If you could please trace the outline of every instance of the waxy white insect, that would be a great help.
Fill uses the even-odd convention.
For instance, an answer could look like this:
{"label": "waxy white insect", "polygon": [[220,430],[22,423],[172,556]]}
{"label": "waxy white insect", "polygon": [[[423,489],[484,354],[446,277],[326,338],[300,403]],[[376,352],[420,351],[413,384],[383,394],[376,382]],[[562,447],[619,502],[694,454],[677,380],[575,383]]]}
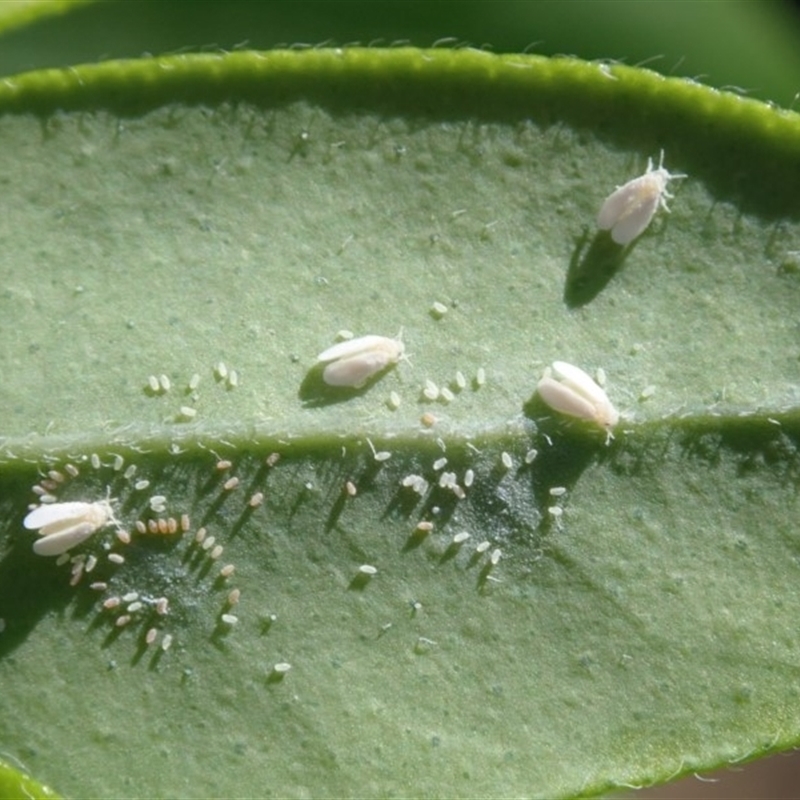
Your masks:
{"label": "waxy white insect", "polygon": [[25,518],[23,522],[25,529],[37,530],[40,537],[33,545],[34,552],[43,556],[58,556],[77,546],[106,525],[117,522],[109,499],[95,502],[66,502],[43,505],[32,510]]}
{"label": "waxy white insect", "polygon": [[674,197],[666,190],[670,180],[688,177],[684,174],[670,173],[663,165],[664,150],[661,150],[658,168],[654,169],[652,159],[648,159],[646,173],[620,186],[605,199],[597,216],[597,225],[602,230],[610,230],[612,240],[619,245],[626,245],[641,235],[648,226],[659,207],[669,212],[666,200]]}
{"label": "waxy white insect", "polygon": [[400,337],[394,339],[377,335],[367,335],[336,344],[319,354],[316,360],[320,363],[330,362],[324,367],[322,376],[325,383],[331,386],[361,388],[371,377],[397,363],[404,357],[405,347]]}
{"label": "waxy white insect", "polygon": [[564,414],[591,422],[606,430],[610,435],[611,429],[619,422],[619,415],[603,389],[582,369],[563,361],[555,361],[538,383],[537,390],[544,402],[553,409]]}

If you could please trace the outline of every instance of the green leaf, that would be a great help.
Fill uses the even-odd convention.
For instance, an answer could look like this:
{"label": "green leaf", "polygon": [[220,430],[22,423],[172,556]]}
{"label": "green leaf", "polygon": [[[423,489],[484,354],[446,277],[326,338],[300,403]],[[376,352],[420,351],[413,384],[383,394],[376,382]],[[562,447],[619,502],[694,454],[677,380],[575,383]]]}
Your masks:
{"label": "green leaf", "polygon": [[[799,741],[794,622],[798,609],[796,323],[800,238],[800,117],[644,70],[472,52],[347,50],[180,57],[20,75],[0,85],[0,177],[8,199],[0,230],[4,256],[0,302],[3,433],[0,478],[0,683],[0,739],[38,775],[71,796],[419,795],[567,797],[655,781],[793,746]],[[34,555],[22,519],[42,476],[59,500],[116,499],[116,514],[134,540],[123,545],[109,526],[78,551],[99,559],[90,575]],[[669,185],[675,197],[640,239],[623,251],[595,229],[596,210],[614,187],[640,174],[663,148],[667,169],[689,175]],[[626,417],[608,444],[604,432],[554,415],[533,394],[542,369],[556,358],[608,374],[608,395]],[[401,327],[410,358],[355,392],[324,387],[314,360],[340,330],[395,336]],[[134,522],[188,515],[187,533],[137,533]],[[468,469],[476,476],[461,500],[439,479],[450,470],[464,486]],[[451,388],[453,401],[424,399],[425,380]],[[402,482],[411,473],[432,484],[423,498]],[[238,386],[220,378],[219,362],[238,372]],[[150,375],[169,378],[169,391],[149,389]]]}
{"label": "green leaf", "polygon": [[43,800],[53,798],[57,800],[58,796],[48,787],[40,785],[25,773],[0,760],[0,799],[5,800]]}
{"label": "green leaf", "polygon": [[71,11],[92,1],[93,0],[11,0],[0,5],[0,30],[3,34],[40,23],[44,20],[59,19],[67,12]]}
{"label": "green leaf", "polygon": [[[646,64],[665,75],[701,78],[704,83],[734,90],[787,106],[796,102],[800,69],[800,18],[786,0],[763,0],[757,3],[676,3],[669,0],[650,0],[645,4],[620,3],[615,0],[573,0],[569,3],[519,2],[515,0],[457,0],[431,3],[424,0],[337,0],[336,4],[325,0],[276,0],[260,3],[249,0],[207,0],[193,5],[190,15],[184,0],[133,3],[128,0],[107,0],[103,2],[47,3],[24,3],[37,13],[26,27],[18,24],[0,39],[0,73],[5,75],[44,67],[64,67],[100,60],[180,53],[230,50],[351,45],[470,46],[501,53],[532,52],[542,55],[576,54],[585,59],[619,60],[628,64]],[[59,7],[69,8],[70,14],[41,13]],[[3,0],[0,11],[17,5],[11,0]]]}

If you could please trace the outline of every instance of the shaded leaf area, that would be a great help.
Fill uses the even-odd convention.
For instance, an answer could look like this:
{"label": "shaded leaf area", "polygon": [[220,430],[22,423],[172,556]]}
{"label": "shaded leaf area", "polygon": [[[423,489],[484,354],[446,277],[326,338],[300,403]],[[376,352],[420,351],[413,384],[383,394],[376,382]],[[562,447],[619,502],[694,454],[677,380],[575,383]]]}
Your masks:
{"label": "shaded leaf area", "polygon": [[[5,528],[0,574],[0,610],[7,626],[0,642],[2,740],[18,759],[68,795],[315,796],[416,794],[574,796],[628,783],[639,784],[784,747],[796,740],[798,644],[791,625],[800,610],[800,540],[796,532],[799,424],[786,420],[707,421],[699,428],[642,427],[605,445],[570,428],[451,446],[372,442],[392,456],[377,462],[369,443],[348,438],[328,447],[262,443],[226,451],[224,443],[178,455],[100,456],[99,469],[72,455],[80,474],[58,484],[59,500],[117,497],[119,519],[133,540],[123,545],[112,527],[99,533],[81,550],[98,558],[95,568],[70,588],[71,565],[33,556],[15,498],[38,477],[31,466],[4,472],[0,494]],[[134,522],[189,514],[187,532],[140,534]],[[453,470],[462,486],[467,468],[475,475],[463,501],[438,485],[443,472]],[[201,525],[224,551],[217,557],[196,540]],[[401,483],[412,472],[431,484],[422,495]],[[149,497],[166,495],[164,513],[150,511]],[[166,616],[154,610],[159,596],[170,601]],[[429,533],[414,532],[422,519],[434,523]],[[110,597],[128,597],[113,609],[102,606]],[[54,460],[49,466],[67,476],[66,462]],[[109,563],[108,551],[124,555],[124,564]],[[376,575],[358,575],[364,563],[376,567]],[[263,504],[250,506],[254,492],[264,492]],[[225,564],[236,565],[232,576],[219,577]],[[292,665],[283,676],[273,668],[283,661]],[[166,633],[174,638],[168,651],[160,647]]]}

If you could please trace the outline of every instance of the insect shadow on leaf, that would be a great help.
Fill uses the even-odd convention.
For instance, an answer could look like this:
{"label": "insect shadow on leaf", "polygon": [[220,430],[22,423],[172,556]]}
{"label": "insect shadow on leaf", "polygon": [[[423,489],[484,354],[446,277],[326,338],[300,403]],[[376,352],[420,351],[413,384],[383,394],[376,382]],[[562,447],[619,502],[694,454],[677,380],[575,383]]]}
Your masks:
{"label": "insect shadow on leaf", "polygon": [[298,395],[304,406],[308,408],[317,408],[344,402],[366,394],[378,380],[382,378],[385,371],[389,369],[391,365],[387,365],[385,369],[371,377],[362,385],[358,387],[344,386],[331,386],[325,383],[323,376],[323,372],[327,364],[317,364],[309,370],[301,384]]}
{"label": "insect shadow on leaf", "polygon": [[616,244],[608,231],[598,231],[589,243],[589,231],[587,227],[578,241],[571,256],[565,282],[563,298],[568,308],[578,308],[586,305],[596,298],[608,285],[634,247],[636,241],[627,246]]}

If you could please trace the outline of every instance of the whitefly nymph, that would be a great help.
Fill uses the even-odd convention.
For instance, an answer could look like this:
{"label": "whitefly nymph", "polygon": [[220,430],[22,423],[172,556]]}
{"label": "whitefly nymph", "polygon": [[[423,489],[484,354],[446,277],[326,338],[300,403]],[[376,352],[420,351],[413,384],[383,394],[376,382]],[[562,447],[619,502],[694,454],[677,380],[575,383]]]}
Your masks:
{"label": "whitefly nymph", "polygon": [[33,549],[36,554],[44,556],[59,556],[80,544],[93,534],[107,525],[116,522],[109,499],[93,502],[67,502],[42,505],[32,510],[25,518],[23,522],[25,529],[37,530],[40,538],[34,542]]}
{"label": "whitefly nymph", "polygon": [[673,197],[667,189],[670,180],[688,177],[684,174],[670,173],[663,165],[664,153],[662,149],[658,167],[654,170],[652,160],[648,159],[646,173],[620,186],[605,199],[597,217],[597,224],[600,230],[610,230],[612,240],[619,245],[626,245],[641,235],[648,226],[659,207],[669,212],[666,200]]}
{"label": "whitefly nymph", "polygon": [[590,422],[610,433],[619,421],[619,414],[604,391],[588,374],[578,367],[563,361],[555,361],[545,372],[538,384],[537,391],[545,403],[554,410],[569,416]]}
{"label": "whitefly nymph", "polygon": [[341,342],[327,349],[317,356],[318,363],[326,363],[322,373],[323,381],[330,386],[360,388],[372,377],[398,362],[404,357],[405,347],[400,337],[392,338],[376,335],[368,335]]}

